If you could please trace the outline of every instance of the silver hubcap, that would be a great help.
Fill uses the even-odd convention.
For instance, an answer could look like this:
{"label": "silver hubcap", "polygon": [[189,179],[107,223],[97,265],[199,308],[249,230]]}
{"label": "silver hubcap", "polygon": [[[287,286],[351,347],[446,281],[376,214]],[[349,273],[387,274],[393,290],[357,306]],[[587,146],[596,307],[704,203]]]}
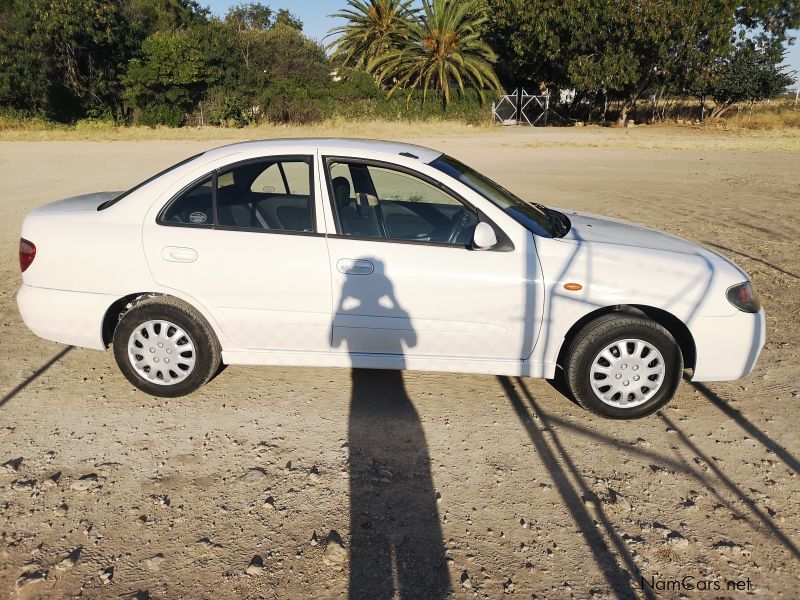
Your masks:
{"label": "silver hubcap", "polygon": [[663,383],[665,374],[664,360],[658,349],[650,343],[636,339],[623,339],[609,344],[597,355],[592,363],[590,374],[592,388],[596,396],[606,404],[619,408],[632,408],[643,404],[655,395]]}
{"label": "silver hubcap", "polygon": [[169,321],[159,320],[152,320],[140,324],[131,334],[128,344],[129,359],[134,369],[143,379],[159,385],[173,385],[187,378],[193,369],[196,361],[196,352],[192,340],[184,330]]}

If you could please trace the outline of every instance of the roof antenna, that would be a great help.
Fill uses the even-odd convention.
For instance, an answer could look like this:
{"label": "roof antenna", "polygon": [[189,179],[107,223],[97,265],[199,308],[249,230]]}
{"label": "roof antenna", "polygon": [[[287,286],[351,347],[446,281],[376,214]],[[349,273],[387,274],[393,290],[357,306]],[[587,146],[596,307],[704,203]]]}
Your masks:
{"label": "roof antenna", "polygon": [[418,156],[406,151],[404,151],[399,153],[400,156],[408,157],[411,158],[416,159],[420,158]]}

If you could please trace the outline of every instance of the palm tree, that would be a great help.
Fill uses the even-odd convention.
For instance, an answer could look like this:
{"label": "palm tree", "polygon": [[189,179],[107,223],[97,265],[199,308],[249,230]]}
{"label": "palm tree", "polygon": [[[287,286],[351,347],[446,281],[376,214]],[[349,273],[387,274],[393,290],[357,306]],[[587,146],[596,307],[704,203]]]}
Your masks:
{"label": "palm tree", "polygon": [[390,95],[399,89],[407,90],[409,100],[416,89],[423,89],[423,103],[430,89],[442,91],[445,105],[449,103],[451,94],[451,84],[455,84],[463,95],[466,86],[476,88],[483,102],[485,87],[500,91],[501,87],[491,63],[496,60],[496,53],[481,39],[480,27],[487,19],[486,13],[477,0],[423,0],[423,16],[410,25],[411,33],[409,43],[392,47],[373,58],[367,65],[367,70],[375,74],[379,85],[386,83],[390,86]]}
{"label": "palm tree", "polygon": [[330,16],[336,18],[344,19],[348,22],[329,31],[328,36],[339,35],[326,49],[333,49],[332,60],[341,60],[342,67],[366,68],[370,61],[392,48],[398,47],[408,43],[412,23],[418,10],[410,7],[414,0],[348,0],[347,7]]}

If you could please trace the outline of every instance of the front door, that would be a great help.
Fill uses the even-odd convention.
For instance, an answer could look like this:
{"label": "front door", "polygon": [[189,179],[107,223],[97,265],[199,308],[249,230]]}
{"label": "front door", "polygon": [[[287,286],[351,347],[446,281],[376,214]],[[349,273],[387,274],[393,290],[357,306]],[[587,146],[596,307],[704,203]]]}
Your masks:
{"label": "front door", "polygon": [[[466,202],[420,174],[386,164],[357,159],[329,157],[323,162],[338,233],[328,236],[334,307],[331,342],[335,351],[357,354],[380,354],[462,359],[519,360],[531,354],[534,315],[526,307],[533,282],[529,280],[528,249],[501,242],[494,249],[483,251],[470,249],[474,227],[483,217]],[[509,240],[497,229],[500,239]]]}
{"label": "front door", "polygon": [[332,305],[326,239],[316,228],[313,162],[312,156],[282,156],[257,159],[220,169],[192,185],[168,204],[157,216],[144,225],[144,246],[154,279],[160,285],[180,291],[206,307],[214,316],[226,337],[240,349],[269,350],[329,351],[331,309]]}

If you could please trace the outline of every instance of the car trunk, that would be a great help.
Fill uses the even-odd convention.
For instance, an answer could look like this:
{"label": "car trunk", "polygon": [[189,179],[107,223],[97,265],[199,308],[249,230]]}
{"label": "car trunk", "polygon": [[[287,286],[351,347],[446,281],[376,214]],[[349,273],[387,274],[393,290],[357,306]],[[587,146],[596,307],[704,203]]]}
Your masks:
{"label": "car trunk", "polygon": [[85,212],[96,211],[101,204],[117,196],[122,192],[96,192],[72,197],[60,200],[43,205],[35,209],[31,214],[47,214],[62,213]]}

